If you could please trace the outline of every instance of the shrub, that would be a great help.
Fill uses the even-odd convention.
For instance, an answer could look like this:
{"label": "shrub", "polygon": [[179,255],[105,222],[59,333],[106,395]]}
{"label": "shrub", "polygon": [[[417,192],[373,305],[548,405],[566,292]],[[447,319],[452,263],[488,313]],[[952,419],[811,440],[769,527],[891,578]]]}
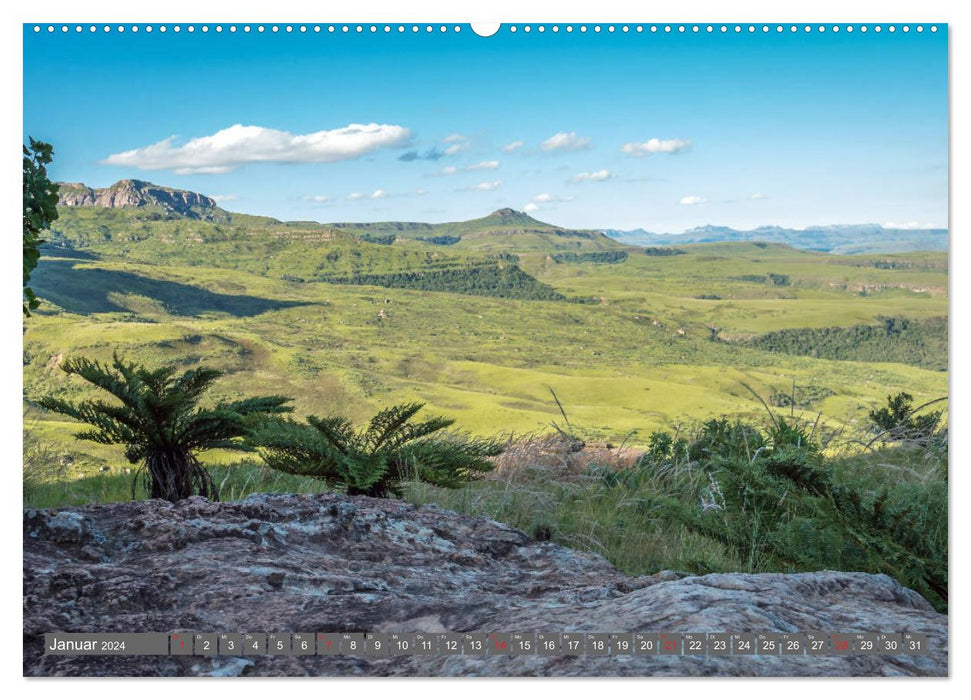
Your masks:
{"label": "shrub", "polygon": [[698,435],[688,446],[688,458],[693,461],[702,461],[717,457],[736,459],[744,458],[749,459],[764,446],[765,440],[757,428],[739,421],[732,422],[723,417],[722,419],[714,419],[704,423]]}
{"label": "shrub", "polygon": [[75,404],[50,396],[41,399],[38,404],[47,410],[64,414],[90,425],[94,428],[77,433],[75,437],[108,445],[125,444],[125,456],[132,464],[142,463],[132,484],[132,498],[140,477],[152,498],[160,498],[175,502],[197,493],[218,501],[218,490],[210,475],[195,456],[198,452],[216,448],[242,450],[250,449],[241,439],[248,434],[250,420],[257,416],[289,411],[289,399],[277,396],[257,397],[229,403],[219,403],[209,410],[196,408],[200,398],[223,373],[203,367],[175,376],[176,368],[171,366],[152,370],[123,362],[116,354],[110,366],[82,358],[66,360],[60,367],[70,375],[76,375],[114,396],[121,404],[88,399]]}
{"label": "shrub", "polygon": [[[684,462],[676,480],[652,480],[653,493],[638,492],[646,507],[661,518],[686,527],[731,549],[750,571],[856,570],[885,573],[921,593],[942,611],[947,608],[947,492],[945,480],[928,478],[912,483],[875,484],[863,473],[837,474],[814,437],[814,432],[795,422],[775,416],[763,431],[749,424],[724,419],[705,422],[686,446],[690,461]],[[654,435],[643,461],[647,467],[669,458],[673,441]],[[898,401],[898,417],[909,415]]]}
{"label": "shrub", "polygon": [[916,413],[926,406],[913,407],[913,396],[906,392],[887,397],[887,406],[877,410],[869,412],[868,416],[875,431],[886,439],[898,441],[909,440],[924,444],[933,438],[942,415],[943,411],[933,411],[920,415]]}
{"label": "shrub", "polygon": [[412,422],[412,418],[422,409],[422,403],[396,405],[378,413],[365,428],[356,431],[348,420],[340,417],[322,418],[310,416],[305,423],[288,420],[264,420],[251,436],[269,467],[280,471],[322,480],[332,487],[342,488],[350,495],[364,495],[377,497],[402,496],[401,484],[405,481],[420,481],[443,487],[456,488],[494,468],[487,458],[499,454],[503,448],[502,442],[453,433],[440,434],[455,421],[436,416],[423,422]]}

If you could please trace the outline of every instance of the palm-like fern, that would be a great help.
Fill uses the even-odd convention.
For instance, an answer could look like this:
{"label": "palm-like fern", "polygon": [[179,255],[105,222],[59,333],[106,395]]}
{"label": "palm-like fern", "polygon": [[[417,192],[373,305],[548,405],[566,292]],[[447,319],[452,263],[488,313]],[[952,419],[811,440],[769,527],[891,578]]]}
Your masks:
{"label": "palm-like fern", "polygon": [[200,398],[223,373],[209,368],[197,368],[177,376],[175,367],[152,369],[124,362],[116,354],[110,365],[82,358],[65,361],[60,367],[70,375],[76,375],[114,396],[120,403],[90,400],[73,403],[54,397],[45,397],[38,402],[45,409],[67,415],[90,425],[92,429],[79,432],[75,437],[108,445],[125,444],[125,456],[132,464],[142,464],[132,485],[133,498],[140,476],[151,497],[176,501],[196,493],[218,501],[218,491],[211,477],[196,457],[196,453],[214,448],[252,450],[241,438],[248,434],[250,422],[257,416],[289,411],[288,398],[276,396],[250,398],[235,402],[219,403],[208,409],[196,408]]}
{"label": "palm-like fern", "polygon": [[253,440],[268,465],[279,471],[321,479],[333,487],[345,489],[349,495],[365,495],[379,497],[402,496],[401,482],[411,480],[454,488],[493,468],[487,457],[499,454],[504,446],[498,441],[451,433],[442,436],[440,432],[454,424],[452,419],[436,417],[420,422],[411,422],[424,404],[414,403],[390,407],[375,415],[365,428],[356,431],[348,420],[340,417],[322,418],[310,416],[305,423],[282,419],[264,420],[253,433]]}

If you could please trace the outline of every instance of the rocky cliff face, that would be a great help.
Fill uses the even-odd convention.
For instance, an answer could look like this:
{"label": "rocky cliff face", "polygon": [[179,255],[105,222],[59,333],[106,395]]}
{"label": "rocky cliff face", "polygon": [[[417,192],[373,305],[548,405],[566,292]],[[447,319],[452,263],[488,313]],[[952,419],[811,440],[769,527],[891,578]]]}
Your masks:
{"label": "rocky cliff face", "polygon": [[[680,576],[671,573],[629,579],[601,557],[530,540],[523,533],[489,520],[469,518],[435,508],[361,497],[254,495],[241,502],[217,504],[197,497],[177,504],[149,501],[24,512],[24,675],[605,675],[947,675],[947,620],[918,595],[882,575],[840,573]],[[54,632],[183,631],[214,632],[326,632],[560,631],[915,632],[929,636],[929,656],[734,657],[658,656],[614,657],[513,657],[407,656],[376,660],[340,656],[238,657],[43,657],[43,633]]]}
{"label": "rocky cliff face", "polygon": [[95,206],[109,208],[159,207],[168,212],[194,218],[204,218],[206,211],[218,210],[216,200],[197,193],[155,185],[144,181],[129,179],[119,181],[107,188],[92,189],[81,183],[60,183],[58,206]]}

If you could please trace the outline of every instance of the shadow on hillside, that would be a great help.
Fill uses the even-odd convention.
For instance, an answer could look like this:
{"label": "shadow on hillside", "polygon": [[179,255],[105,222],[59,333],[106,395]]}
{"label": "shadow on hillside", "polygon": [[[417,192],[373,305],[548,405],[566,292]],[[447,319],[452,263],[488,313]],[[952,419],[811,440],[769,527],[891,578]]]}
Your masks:
{"label": "shadow on hillside", "polygon": [[100,256],[95,253],[83,250],[47,244],[39,246],[42,258],[66,258],[80,260],[99,260]]}
{"label": "shadow on hillside", "polygon": [[47,299],[69,312],[81,314],[120,312],[129,311],[115,296],[135,295],[155,300],[163,306],[167,312],[175,315],[194,316],[209,312],[224,312],[238,317],[255,316],[263,313],[307,304],[307,302],[275,300],[245,295],[220,294],[187,284],[150,278],[128,272],[95,268],[75,267],[76,263],[71,260],[42,260],[31,276],[30,285],[37,296]]}

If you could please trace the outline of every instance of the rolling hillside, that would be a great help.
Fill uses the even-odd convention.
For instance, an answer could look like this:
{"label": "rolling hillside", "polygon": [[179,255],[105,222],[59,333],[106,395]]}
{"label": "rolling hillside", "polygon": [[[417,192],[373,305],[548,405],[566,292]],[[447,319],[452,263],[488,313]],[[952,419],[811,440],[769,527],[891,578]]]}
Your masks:
{"label": "rolling hillside", "polygon": [[353,224],[337,223],[329,225],[337,229],[372,236],[392,236],[400,240],[415,240],[453,246],[458,250],[485,252],[531,252],[620,250],[625,247],[598,231],[569,229],[545,223],[516,210],[506,208],[498,210],[483,218],[460,222],[433,224],[393,222]]}
{"label": "rolling hillside", "polygon": [[[836,256],[759,242],[685,245],[679,255],[657,256],[589,232],[567,232],[506,209],[475,221],[451,224],[315,224],[216,212],[184,214],[153,202],[134,206],[64,205],[31,284],[44,303],[24,325],[24,371],[27,424],[82,470],[118,460],[113,450],[73,441],[71,425],[32,406],[42,394],[78,395],[85,390],[56,369],[65,357],[79,354],[106,360],[114,351],[145,364],[214,365],[230,373],[217,387],[217,395],[280,393],[295,397],[297,413],[344,414],[358,420],[393,401],[420,400],[476,433],[545,431],[560,414],[548,391],[553,386],[575,426],[587,437],[644,445],[651,430],[722,415],[757,416],[764,410],[742,381],[766,397],[789,392],[795,380],[799,408],[831,429],[854,429],[854,421],[896,391],[909,391],[921,402],[947,393],[947,259],[942,253]],[[916,323],[888,344],[879,340],[887,318]],[[846,337],[866,337],[868,355],[847,353],[839,328],[858,328]],[[817,358],[805,349],[822,332],[830,349]],[[460,237],[451,246],[420,239],[436,236]],[[393,232],[394,242],[369,242]],[[580,247],[555,247],[564,241],[581,242]]]}

